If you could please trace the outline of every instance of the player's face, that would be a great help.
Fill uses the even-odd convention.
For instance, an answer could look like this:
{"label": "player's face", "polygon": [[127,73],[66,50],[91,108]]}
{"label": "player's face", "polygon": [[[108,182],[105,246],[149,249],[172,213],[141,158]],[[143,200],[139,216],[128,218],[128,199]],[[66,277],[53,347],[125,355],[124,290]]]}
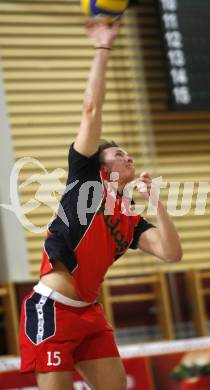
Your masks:
{"label": "player's face", "polygon": [[108,174],[115,172],[119,173],[119,179],[120,181],[125,183],[125,184],[133,180],[134,179],[135,171],[133,160],[128,154],[126,151],[121,148],[117,147],[112,147],[105,149],[102,153],[102,157],[104,165],[104,167]]}

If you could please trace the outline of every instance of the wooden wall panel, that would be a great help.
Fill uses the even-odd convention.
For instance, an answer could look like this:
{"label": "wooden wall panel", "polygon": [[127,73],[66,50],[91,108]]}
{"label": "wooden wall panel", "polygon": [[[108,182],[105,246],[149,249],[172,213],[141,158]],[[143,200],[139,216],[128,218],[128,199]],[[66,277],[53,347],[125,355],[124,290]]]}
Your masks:
{"label": "wooden wall panel", "polygon": [[[173,219],[178,229],[182,242],[184,255],[182,262],[170,265],[154,260],[150,256],[143,254],[139,257],[134,253],[129,254],[129,263],[122,259],[109,274],[114,275],[122,270],[123,274],[138,272],[139,259],[141,263],[141,271],[150,272],[156,270],[168,271],[185,270],[192,268],[208,268],[210,257],[210,195],[208,195],[205,211],[203,215],[196,215],[196,207],[198,194],[199,182],[203,181],[210,186],[210,107],[208,112],[170,112],[169,105],[169,93],[167,85],[167,75],[165,64],[163,47],[160,37],[160,22],[156,2],[152,0],[144,0],[129,13],[128,18],[134,22],[129,25],[130,40],[133,51],[134,68],[139,90],[138,110],[140,118],[141,131],[149,142],[155,147],[146,166],[153,173],[154,177],[162,176],[163,180],[168,183],[167,188],[161,191],[163,203],[168,206],[169,186],[171,182],[181,182],[180,192],[177,204],[177,211],[181,206],[184,182],[194,182],[194,188],[191,207],[184,216],[174,216]],[[124,261],[124,269],[122,263]]]}
{"label": "wooden wall panel", "polygon": [[[184,113],[170,112],[168,108],[168,94],[163,49],[160,34],[160,25],[155,0],[144,0],[132,10],[127,11],[124,19],[124,25],[114,48],[107,76],[107,92],[103,118],[103,137],[116,140],[135,157],[137,173],[147,169],[156,177],[162,175],[164,181],[196,181],[192,207],[186,216],[174,218],[183,242],[184,256],[183,262],[169,266],[148,255],[131,250],[113,266],[110,275],[119,274],[151,272],[158,270],[171,270],[208,267],[210,252],[209,230],[210,222],[210,205],[208,200],[205,215],[196,217],[194,210],[199,180],[209,181],[210,163],[210,112]],[[57,168],[67,169],[67,155],[69,144],[73,141],[79,126],[82,106],[83,94],[92,58],[94,53],[84,33],[84,22],[78,0],[55,1],[17,0],[7,1],[1,0],[0,5],[0,53],[3,70],[15,155],[16,159],[28,156],[38,159],[50,173]],[[26,235],[31,276],[37,278],[41,259],[41,248],[44,235],[31,232],[26,229]],[[29,220],[40,226],[45,225],[53,215],[49,206],[43,205],[29,214]],[[21,190],[21,202],[25,203],[35,196],[38,186],[36,182]],[[36,172],[36,166],[28,163],[20,173],[20,183]],[[168,188],[162,191],[163,202],[167,203]],[[48,187],[54,191],[54,183],[52,179]],[[145,217],[150,219],[145,212]]]}
{"label": "wooden wall panel", "polygon": [[[5,0],[0,2],[0,48],[1,62],[3,66],[4,78],[15,156],[16,160],[29,156],[39,160],[50,173],[59,167],[67,170],[67,156],[69,144],[73,141],[79,127],[85,86],[91,62],[94,52],[85,34],[84,27],[84,19],[81,12],[78,0],[58,1],[14,0],[9,2]],[[107,92],[103,118],[104,122],[103,138],[114,139],[129,150],[135,147],[134,153],[138,156],[138,164],[144,159],[143,152],[139,155],[138,145],[139,141],[139,121],[136,104],[137,96],[135,89],[130,57],[129,38],[125,26],[122,30],[114,49],[107,76]],[[41,259],[41,249],[44,235],[34,233],[26,229],[26,235],[31,276],[37,278]],[[38,226],[43,226],[47,224],[52,215],[51,209],[46,205],[42,204],[27,215],[30,222]],[[35,182],[21,189],[20,195],[21,203],[24,204],[32,199],[35,206],[35,196],[40,184]],[[34,174],[44,174],[43,170],[32,164],[26,164],[20,173],[20,184]],[[49,197],[48,191],[56,190],[54,182],[52,178],[43,196],[46,201]],[[62,181],[65,182],[66,174]],[[56,193],[57,199],[60,195]]]}

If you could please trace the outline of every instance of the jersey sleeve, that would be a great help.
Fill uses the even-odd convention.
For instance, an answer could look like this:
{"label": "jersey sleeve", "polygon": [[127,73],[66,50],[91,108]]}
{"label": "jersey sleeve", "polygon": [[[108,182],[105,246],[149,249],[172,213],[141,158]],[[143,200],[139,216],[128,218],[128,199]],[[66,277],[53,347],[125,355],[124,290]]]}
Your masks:
{"label": "jersey sleeve", "polygon": [[155,226],[147,221],[143,218],[141,218],[137,226],[135,227],[134,232],[133,240],[130,245],[129,248],[132,249],[137,249],[138,247],[138,242],[141,235],[144,232],[151,228],[154,228]]}
{"label": "jersey sleeve", "polygon": [[100,168],[98,152],[97,152],[93,155],[89,157],[83,155],[76,151],[73,143],[70,147],[68,159],[68,175],[67,184],[74,182],[76,180],[83,180],[81,179],[92,180],[97,179],[99,174]]}

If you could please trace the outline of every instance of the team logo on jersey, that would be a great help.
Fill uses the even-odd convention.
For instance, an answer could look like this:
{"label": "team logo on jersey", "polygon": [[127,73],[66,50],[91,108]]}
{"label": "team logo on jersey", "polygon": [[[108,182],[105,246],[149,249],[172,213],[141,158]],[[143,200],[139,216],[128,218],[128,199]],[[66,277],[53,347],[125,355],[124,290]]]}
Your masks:
{"label": "team logo on jersey", "polygon": [[122,233],[120,225],[121,223],[121,219],[119,218],[113,219],[115,218],[111,215],[106,215],[104,214],[105,208],[105,200],[97,213],[97,215],[98,215],[102,214],[104,218],[104,221],[110,232],[113,237],[116,244],[115,253],[117,259],[121,253],[122,254],[123,254],[129,245],[129,243],[126,239],[124,234]]}

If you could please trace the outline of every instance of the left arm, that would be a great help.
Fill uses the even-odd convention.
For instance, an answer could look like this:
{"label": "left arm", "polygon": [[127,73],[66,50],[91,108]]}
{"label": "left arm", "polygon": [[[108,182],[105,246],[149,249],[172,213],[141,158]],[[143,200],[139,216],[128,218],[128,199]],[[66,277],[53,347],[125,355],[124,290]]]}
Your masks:
{"label": "left arm", "polygon": [[[162,203],[158,199],[157,206],[157,228],[153,227],[147,230],[140,235],[138,243],[138,248],[144,251],[156,256],[162,260],[166,262],[177,262],[181,260],[182,256],[182,249],[180,239],[174,224],[168,214],[166,209]],[[151,177],[147,173],[143,173],[140,177],[139,181],[145,183],[147,186],[147,191],[141,192],[143,197],[148,200],[150,195],[151,183],[152,182]]]}

